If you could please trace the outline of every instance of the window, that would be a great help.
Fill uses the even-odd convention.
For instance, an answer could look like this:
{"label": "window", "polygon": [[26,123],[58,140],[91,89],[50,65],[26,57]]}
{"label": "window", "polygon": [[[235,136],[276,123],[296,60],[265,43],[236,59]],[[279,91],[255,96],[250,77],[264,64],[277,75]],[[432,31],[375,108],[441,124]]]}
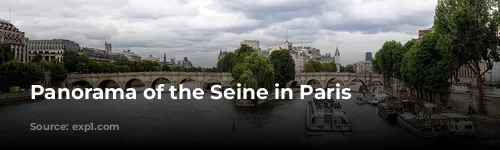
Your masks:
{"label": "window", "polygon": [[465,129],[472,129],[472,125],[465,125]]}

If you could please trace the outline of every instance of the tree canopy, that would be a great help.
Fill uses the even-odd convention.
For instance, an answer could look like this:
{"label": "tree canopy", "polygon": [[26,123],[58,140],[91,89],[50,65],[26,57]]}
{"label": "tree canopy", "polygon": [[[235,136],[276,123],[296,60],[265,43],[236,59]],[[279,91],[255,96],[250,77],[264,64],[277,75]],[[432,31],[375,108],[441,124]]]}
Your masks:
{"label": "tree canopy", "polygon": [[12,51],[10,45],[6,43],[1,43],[0,41],[0,63],[3,62],[7,62],[14,59],[14,51]]}
{"label": "tree canopy", "polygon": [[295,78],[295,71],[296,73],[295,67],[295,63],[289,51],[287,50],[275,50],[277,51],[273,51],[270,55],[270,59],[273,65],[274,70],[275,82],[280,84],[280,87],[285,87],[286,85],[289,81],[293,81]]}
{"label": "tree canopy", "polygon": [[[500,40],[498,35],[499,31],[499,23],[500,15],[498,7],[500,2],[496,0],[439,0],[435,12],[435,19],[433,29],[439,38],[438,46],[447,52],[445,57],[449,60],[447,64],[451,64],[455,70],[464,65],[469,66],[476,76],[476,81],[479,95],[477,100],[478,104],[478,113],[484,113],[482,85],[481,81],[485,73],[493,68],[493,61],[499,61],[499,44]],[[482,62],[485,62],[485,69],[482,71]]]}

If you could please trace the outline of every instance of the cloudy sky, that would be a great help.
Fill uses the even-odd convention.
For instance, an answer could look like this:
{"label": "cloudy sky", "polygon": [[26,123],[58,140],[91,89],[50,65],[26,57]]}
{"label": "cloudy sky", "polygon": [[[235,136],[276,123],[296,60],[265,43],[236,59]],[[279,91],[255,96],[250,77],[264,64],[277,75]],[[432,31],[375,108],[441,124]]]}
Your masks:
{"label": "cloudy sky", "polygon": [[167,58],[174,57],[178,60],[186,56],[190,59],[195,66],[211,67],[216,64],[218,54],[221,48],[232,51],[238,47],[240,42],[244,40],[260,40],[262,48],[267,48],[285,41],[288,29],[288,40],[296,45],[313,46],[320,49],[322,53],[333,53],[337,45],[340,51],[342,64],[350,64],[364,59],[366,52],[376,52],[386,40],[397,40],[403,42],[417,37],[417,30],[427,28],[432,24],[436,0],[127,0],[0,0],[0,18],[9,20],[9,5],[11,9],[11,21],[31,39],[45,39],[62,38],[76,41],[82,46],[100,48],[104,49],[104,41],[112,42],[114,52],[129,49],[144,57],[151,55],[158,57],[163,57],[163,53],[167,53]]}

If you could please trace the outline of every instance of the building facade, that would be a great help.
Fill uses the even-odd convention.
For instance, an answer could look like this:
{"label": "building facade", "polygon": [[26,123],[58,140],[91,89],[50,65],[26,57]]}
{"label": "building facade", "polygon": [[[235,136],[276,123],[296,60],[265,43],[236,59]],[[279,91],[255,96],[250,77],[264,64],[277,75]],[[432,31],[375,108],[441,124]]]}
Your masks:
{"label": "building facade", "polygon": [[366,52],[365,57],[365,61],[372,61],[373,57],[371,52]]}
{"label": "building facade", "polygon": [[500,84],[500,62],[495,62],[493,65],[492,69],[485,73],[485,81],[486,83],[495,84]]}
{"label": "building facade", "polygon": [[294,62],[295,66],[295,72],[298,73],[302,72],[304,69],[304,64],[305,64],[307,60],[308,62],[307,56],[302,53],[298,53],[298,52],[293,51],[290,53]]}
{"label": "building facade", "polygon": [[0,20],[0,43],[5,43],[9,44],[11,49],[14,53],[14,58],[18,59],[23,62],[25,62],[29,61],[28,58],[28,49],[27,47],[29,39],[25,38],[25,33],[21,31],[11,23],[7,21],[3,20]]}
{"label": "building facade", "polygon": [[427,29],[419,30],[418,31],[418,38],[420,39],[427,33],[428,33],[432,32],[432,28]]}
{"label": "building facade", "polygon": [[361,61],[357,63],[354,64],[356,73],[372,73],[373,71],[373,70],[372,66],[371,61]]}
{"label": "building facade", "polygon": [[260,42],[257,40],[245,40],[243,41],[239,44],[243,44],[241,45],[245,44],[251,47],[257,51],[259,53],[257,54],[262,54],[262,51],[260,47]]}
{"label": "building facade", "polygon": [[42,60],[50,61],[53,60],[62,61],[63,59],[63,55],[65,50],[72,50],[77,51],[81,50],[79,44],[73,41],[68,40],[64,39],[54,39],[50,40],[29,40],[28,44],[29,56],[29,60],[31,61],[36,55],[40,55],[42,58]]}
{"label": "building facade", "polygon": [[160,62],[160,58],[154,57],[153,55],[149,55],[149,56],[142,59],[143,60],[151,61]]}
{"label": "building facade", "polygon": [[130,51],[132,50],[125,50],[121,53],[124,54],[125,58],[126,56],[128,60],[131,61],[136,61],[141,60],[142,57],[132,52]]}
{"label": "building facade", "polygon": [[273,51],[280,50],[292,50],[293,48],[292,42],[291,44],[289,41],[286,41],[277,45],[274,45],[268,48],[268,54],[270,55]]}
{"label": "building facade", "polygon": [[[453,80],[454,84],[459,84],[463,85],[466,84],[470,86],[475,86],[477,85],[476,76],[473,70],[467,65],[464,65],[458,69],[456,74],[459,80],[459,82],[457,83],[454,81]],[[483,62],[480,63],[480,69],[482,73],[485,69],[485,63]]]}
{"label": "building facade", "polygon": [[176,59],[174,58],[170,58],[170,61],[167,61],[166,56],[166,54],[164,54],[164,60],[160,63],[163,65],[168,65],[170,67],[193,67],[193,64],[188,59],[188,57],[184,57],[182,61],[176,61]]}

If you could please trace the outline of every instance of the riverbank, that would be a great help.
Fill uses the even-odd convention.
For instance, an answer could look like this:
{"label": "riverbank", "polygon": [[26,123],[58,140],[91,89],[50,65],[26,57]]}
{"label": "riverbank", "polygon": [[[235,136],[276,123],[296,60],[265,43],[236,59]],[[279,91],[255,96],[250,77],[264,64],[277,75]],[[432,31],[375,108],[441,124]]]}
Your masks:
{"label": "riverbank", "polygon": [[[13,102],[24,101],[33,100],[32,98],[31,100],[31,92],[29,91],[24,91],[24,92],[6,93],[0,94],[0,104],[12,103]],[[36,96],[34,100],[38,100],[43,98],[43,96]]]}
{"label": "riverbank", "polygon": [[[478,136],[480,142],[484,145],[488,147],[496,147],[500,146],[500,118],[491,116],[483,115],[471,115],[466,113],[468,112],[455,112],[471,117],[476,123],[476,132]],[[410,100],[419,102],[420,101],[425,101],[421,99],[411,95],[402,96],[400,95],[396,95],[397,98],[402,99]]]}

